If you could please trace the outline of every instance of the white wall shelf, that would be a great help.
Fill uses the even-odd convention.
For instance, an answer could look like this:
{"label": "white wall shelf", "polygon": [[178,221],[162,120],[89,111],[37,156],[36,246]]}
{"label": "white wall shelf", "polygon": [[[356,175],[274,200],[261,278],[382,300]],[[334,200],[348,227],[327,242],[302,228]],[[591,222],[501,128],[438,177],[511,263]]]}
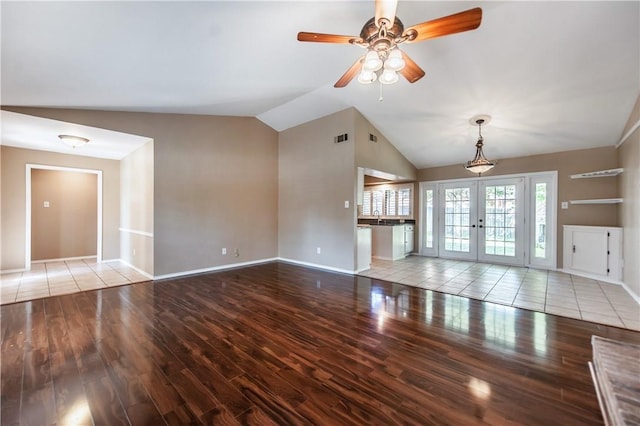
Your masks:
{"label": "white wall shelf", "polygon": [[571,205],[572,204],[614,204],[623,203],[623,198],[611,198],[607,199],[594,199],[574,200],[570,200]]}
{"label": "white wall shelf", "polygon": [[616,176],[625,170],[622,168],[613,169],[597,171],[587,172],[579,174],[570,175],[570,179],[592,178],[601,177],[611,177]]}

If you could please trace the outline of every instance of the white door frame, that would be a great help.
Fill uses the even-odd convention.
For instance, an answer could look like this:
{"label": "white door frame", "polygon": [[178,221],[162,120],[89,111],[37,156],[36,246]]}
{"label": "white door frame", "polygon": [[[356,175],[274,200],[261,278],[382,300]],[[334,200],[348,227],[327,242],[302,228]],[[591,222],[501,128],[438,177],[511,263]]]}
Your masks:
{"label": "white door frame", "polygon": [[27,163],[26,168],[25,226],[25,270],[28,271],[31,269],[31,225],[32,223],[31,210],[32,205],[31,200],[32,187],[31,176],[32,169],[50,170],[93,174],[97,175],[97,244],[96,255],[98,263],[102,261],[102,241],[103,237],[102,232],[103,213],[102,208],[102,170],[85,169],[57,166],[44,165]]}
{"label": "white door frame", "polygon": [[[438,244],[431,248],[426,248],[424,238],[426,215],[426,208],[424,196],[425,190],[433,190],[433,200],[439,200],[439,184],[453,182],[476,181],[515,178],[524,178],[525,194],[526,198],[522,201],[526,212],[524,237],[525,257],[524,266],[553,270],[557,269],[557,212],[558,194],[557,171],[542,171],[538,172],[523,173],[480,177],[440,180],[436,181],[419,182],[419,201],[420,205],[419,214],[419,235],[418,240],[420,245],[418,253],[423,256],[439,257]],[[535,258],[531,247],[534,240],[534,218],[531,213],[535,207],[535,183],[544,183],[548,185],[546,215],[549,221],[546,231],[547,251],[545,258]],[[434,241],[438,241],[439,220],[438,215],[434,213],[433,222]],[[434,206],[434,212],[439,211],[439,206]]]}

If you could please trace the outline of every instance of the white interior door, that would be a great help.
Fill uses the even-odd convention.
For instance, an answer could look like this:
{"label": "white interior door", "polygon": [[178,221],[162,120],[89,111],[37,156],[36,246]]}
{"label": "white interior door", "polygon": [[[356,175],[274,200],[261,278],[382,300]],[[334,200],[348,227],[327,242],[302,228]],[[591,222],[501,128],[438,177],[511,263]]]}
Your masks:
{"label": "white interior door", "polygon": [[439,233],[439,250],[440,256],[449,258],[477,260],[477,250],[477,184],[476,180],[463,182],[442,183],[439,188],[439,222],[440,226]]}

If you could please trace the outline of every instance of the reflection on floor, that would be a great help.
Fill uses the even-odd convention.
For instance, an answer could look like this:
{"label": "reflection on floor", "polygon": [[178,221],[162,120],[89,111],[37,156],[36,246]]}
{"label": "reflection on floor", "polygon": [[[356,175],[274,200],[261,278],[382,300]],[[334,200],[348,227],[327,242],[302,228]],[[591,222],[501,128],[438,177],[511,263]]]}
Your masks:
{"label": "reflection on floor", "polygon": [[33,263],[30,271],[6,274],[0,275],[0,304],[5,304],[83,291],[116,286],[149,280],[150,279],[132,268],[118,261],[97,263],[95,258],[75,260]]}
{"label": "reflection on floor", "polygon": [[405,259],[397,261],[373,260],[371,269],[360,273],[360,275],[490,302],[542,312],[640,331],[640,306],[621,286],[602,282],[559,272],[481,263],[415,256],[411,256]]}

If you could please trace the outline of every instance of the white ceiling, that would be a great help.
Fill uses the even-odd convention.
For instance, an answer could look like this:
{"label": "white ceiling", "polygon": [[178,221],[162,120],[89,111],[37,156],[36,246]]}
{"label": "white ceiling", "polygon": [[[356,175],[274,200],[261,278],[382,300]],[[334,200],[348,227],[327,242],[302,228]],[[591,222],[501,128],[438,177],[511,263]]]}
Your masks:
{"label": "white ceiling", "polygon": [[[479,6],[483,9],[483,22],[477,30],[401,46],[427,72],[425,77],[412,85],[404,81],[384,88],[384,100],[379,103],[379,85],[364,86],[354,81],[342,90],[332,85],[363,52],[357,46],[297,42],[297,31],[358,35],[363,24],[373,15],[374,1],[357,1],[329,1],[91,2],[1,2],[1,105],[254,116],[279,131],[352,106],[357,109],[418,168],[466,162],[473,156],[477,130],[468,120],[476,114],[491,114],[492,122],[483,129],[486,156],[495,159],[617,144],[640,89],[640,2],[587,1],[561,2],[467,2],[398,1],[397,16],[408,26]],[[3,144],[7,124],[3,113]]]}

